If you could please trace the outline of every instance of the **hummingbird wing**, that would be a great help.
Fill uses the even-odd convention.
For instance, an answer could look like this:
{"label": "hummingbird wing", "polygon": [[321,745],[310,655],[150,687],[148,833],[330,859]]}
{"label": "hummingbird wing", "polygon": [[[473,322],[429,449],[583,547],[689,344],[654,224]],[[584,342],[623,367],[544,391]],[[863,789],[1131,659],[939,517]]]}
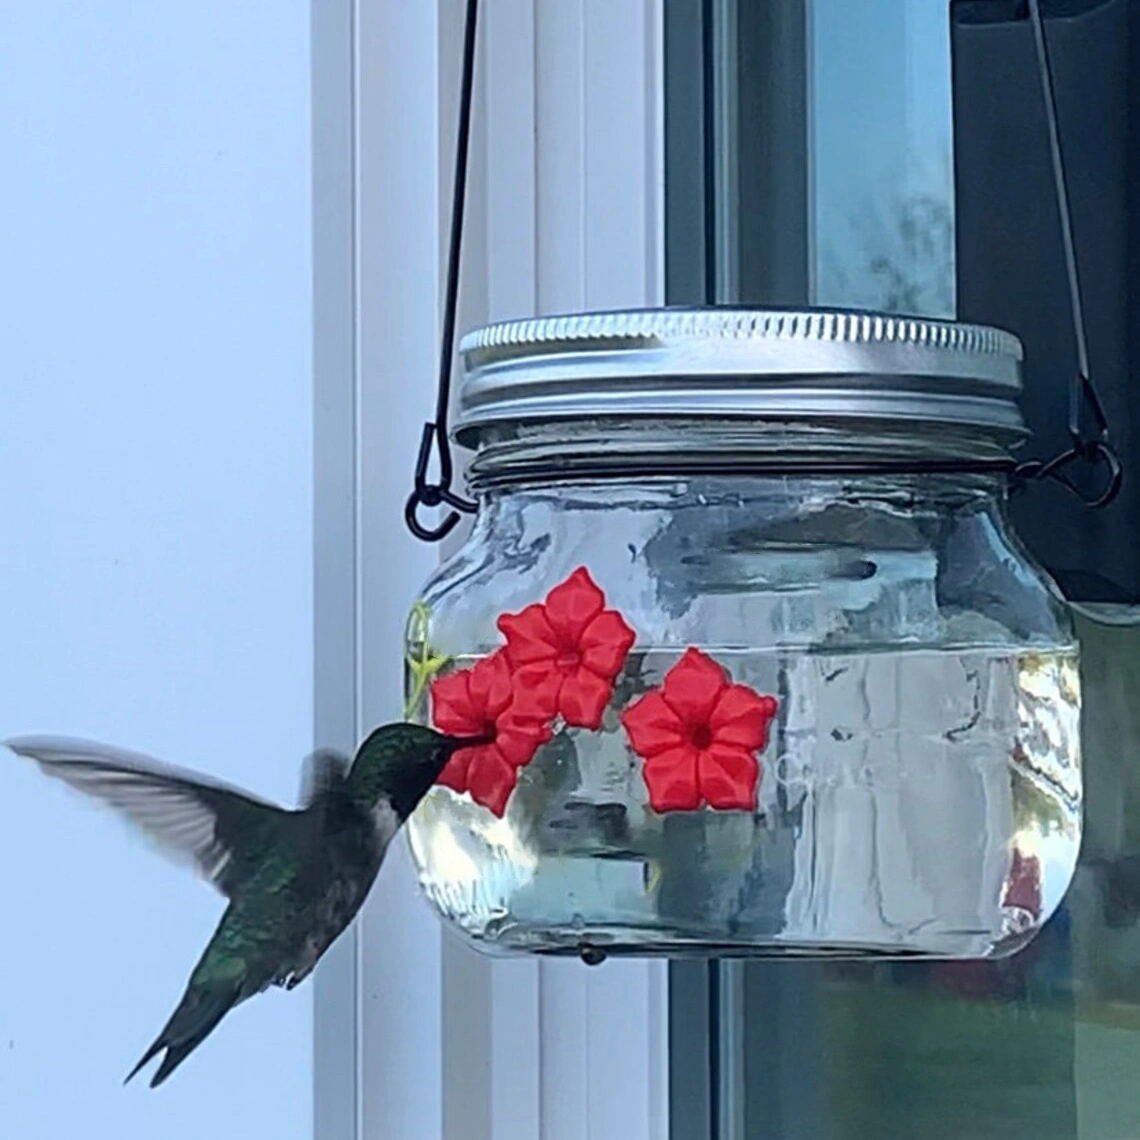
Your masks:
{"label": "hummingbird wing", "polygon": [[219,782],[175,767],[145,755],[102,744],[60,737],[38,736],[13,738],[3,743],[19,755],[35,760],[46,774],[104,802],[135,823],[168,854],[182,862],[189,862],[224,895],[231,896],[257,867],[271,843],[297,814]]}
{"label": "hummingbird wing", "polygon": [[344,753],[330,749],[319,749],[306,757],[303,768],[301,795],[302,806],[309,806],[319,797],[342,786],[346,780],[350,769],[350,760]]}

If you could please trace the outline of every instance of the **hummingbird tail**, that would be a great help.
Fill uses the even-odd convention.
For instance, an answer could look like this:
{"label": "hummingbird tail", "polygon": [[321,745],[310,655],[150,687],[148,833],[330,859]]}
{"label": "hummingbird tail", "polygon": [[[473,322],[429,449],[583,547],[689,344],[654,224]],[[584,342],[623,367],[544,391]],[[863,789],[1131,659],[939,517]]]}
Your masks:
{"label": "hummingbird tail", "polygon": [[241,987],[235,984],[222,987],[196,985],[192,983],[179,1005],[159,1036],[127,1077],[124,1083],[128,1083],[142,1068],[160,1052],[167,1051],[150,1084],[151,1089],[160,1085],[209,1034],[238,1000]]}

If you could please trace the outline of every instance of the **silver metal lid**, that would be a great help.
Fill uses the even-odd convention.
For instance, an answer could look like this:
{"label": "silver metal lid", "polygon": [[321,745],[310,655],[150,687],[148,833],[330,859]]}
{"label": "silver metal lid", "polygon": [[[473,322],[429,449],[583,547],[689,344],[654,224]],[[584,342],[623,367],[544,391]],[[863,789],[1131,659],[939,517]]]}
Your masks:
{"label": "silver metal lid", "polygon": [[1021,344],[1011,333],[989,327],[865,312],[750,310],[711,308],[599,312],[500,323],[472,331],[459,344],[465,365],[455,433],[460,442],[473,446],[486,428],[525,422],[587,420],[610,416],[626,418],[702,417],[788,422],[899,421],[965,427],[1013,442],[1027,434],[1019,408]]}

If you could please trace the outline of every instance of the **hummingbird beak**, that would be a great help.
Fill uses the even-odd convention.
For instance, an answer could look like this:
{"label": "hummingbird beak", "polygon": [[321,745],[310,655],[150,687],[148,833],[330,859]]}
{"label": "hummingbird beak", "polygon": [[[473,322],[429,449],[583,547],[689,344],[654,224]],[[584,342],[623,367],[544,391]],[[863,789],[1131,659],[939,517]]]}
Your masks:
{"label": "hummingbird beak", "polygon": [[448,737],[445,747],[451,752],[455,752],[465,748],[483,746],[494,742],[496,734],[492,731],[480,735],[459,737],[455,736]]}

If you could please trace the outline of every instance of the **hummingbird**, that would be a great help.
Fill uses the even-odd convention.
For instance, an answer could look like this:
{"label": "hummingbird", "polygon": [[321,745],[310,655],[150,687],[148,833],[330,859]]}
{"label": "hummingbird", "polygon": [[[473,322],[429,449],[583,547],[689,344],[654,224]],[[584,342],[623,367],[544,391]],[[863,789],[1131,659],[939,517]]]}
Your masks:
{"label": "hummingbird", "polygon": [[191,865],[229,900],[215,933],[193,971],[182,999],[156,1039],[127,1077],[127,1083],[160,1052],[165,1053],[149,1085],[157,1088],[208,1035],[232,1007],[274,985],[292,990],[309,975],[322,955],[352,920],[370,891],[391,840],[436,780],[454,751],[488,742],[485,737],[452,737],[408,722],[377,727],[361,744],[351,764],[344,754],[323,748],[305,760],[301,807],[289,810],[217,781],[140,754],[96,743],[49,736],[19,737],[4,742],[13,752],[36,761],[44,772],[100,800],[129,818],[167,853]]}

